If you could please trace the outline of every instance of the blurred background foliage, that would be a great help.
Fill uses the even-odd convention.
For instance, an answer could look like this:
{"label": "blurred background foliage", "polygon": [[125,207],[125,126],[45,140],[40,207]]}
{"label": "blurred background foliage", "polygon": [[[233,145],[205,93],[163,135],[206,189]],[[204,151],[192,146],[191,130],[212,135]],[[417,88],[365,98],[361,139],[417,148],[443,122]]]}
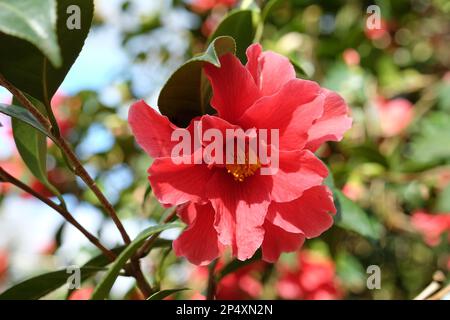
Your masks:
{"label": "blurred background foliage", "polygon": [[[333,177],[328,182],[334,189],[340,210],[336,225],[319,238],[306,243],[307,252],[321,255],[331,261],[333,290],[325,290],[331,297],[353,299],[411,299],[430,283],[437,269],[448,275],[450,268],[450,46],[450,2],[443,0],[327,1],[295,0],[226,2],[206,9],[191,1],[97,0],[94,24],[82,53],[51,104],[63,131],[134,236],[145,227],[159,221],[167,212],[156,201],[148,187],[146,171],[151,161],[137,146],[126,121],[128,107],[136,100],[143,98],[156,108],[158,94],[170,74],[187,59],[203,51],[209,37],[223,17],[237,8],[261,9],[264,28],[258,27],[254,33],[265,49],[287,55],[298,69],[298,76],[319,82],[322,86],[339,92],[349,104],[354,122],[353,127],[342,142],[328,144],[317,153],[329,167]],[[26,278],[72,264],[82,264],[94,255],[92,247],[49,209],[13,188],[0,185],[0,288],[6,288]],[[49,179],[60,191],[77,217],[110,246],[120,245],[120,240],[111,224],[103,215],[92,194],[66,169],[56,148],[50,145],[48,160]],[[155,249],[145,261],[144,268],[151,281],[165,289],[186,287],[194,289],[177,293],[177,297],[194,298],[206,289],[205,269],[195,268],[166,248]],[[224,279],[223,290],[240,283],[249,284],[248,273],[262,288],[237,298],[290,298],[281,288],[292,273],[287,272],[303,259],[293,253],[283,255],[277,266],[259,265]],[[41,192],[45,192],[45,187],[36,182],[18,157],[8,131],[8,119],[2,116],[0,132],[0,164]],[[133,281],[122,277],[113,288],[112,298],[134,298]],[[382,271],[381,290],[368,290],[366,268],[371,265],[379,265]],[[381,10],[381,29],[369,30],[366,26],[367,6],[377,4]],[[93,277],[83,284],[88,291],[99,278]],[[63,298],[67,291],[62,289],[49,296]],[[176,232],[164,232],[163,237],[170,240],[177,236]],[[305,295],[299,298],[320,298],[320,295]],[[4,91],[0,97],[9,98]]]}

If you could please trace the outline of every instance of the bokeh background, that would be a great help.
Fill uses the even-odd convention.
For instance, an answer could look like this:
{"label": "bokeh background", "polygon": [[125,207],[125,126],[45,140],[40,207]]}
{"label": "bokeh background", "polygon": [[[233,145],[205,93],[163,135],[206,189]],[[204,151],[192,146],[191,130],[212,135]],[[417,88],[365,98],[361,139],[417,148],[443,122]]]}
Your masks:
{"label": "bokeh background", "polygon": [[[412,299],[431,282],[437,271],[445,283],[450,269],[450,4],[447,0],[352,1],[330,1],[286,0],[277,2],[266,18],[260,40],[265,50],[272,50],[289,57],[299,70],[299,76],[317,81],[323,86],[339,92],[350,106],[354,125],[341,143],[331,143],[319,150],[318,154],[331,170],[336,189],[340,190],[341,221],[321,237],[307,242],[301,253],[284,254],[276,265],[254,262],[225,277],[219,285],[218,298],[353,299]],[[187,59],[204,50],[207,37],[226,13],[250,1],[216,0],[173,1],[169,0],[96,0],[95,20],[83,51],[51,103],[64,134],[117,210],[131,236],[158,221],[165,211],[146,190],[148,186],[146,171],[152,160],[137,147],[127,124],[127,109],[137,99],[144,99],[155,108],[158,94],[170,74]],[[27,277],[86,262],[96,251],[78,231],[69,226],[51,209],[16,189],[0,183],[0,292]],[[49,142],[49,177],[63,194],[70,210],[79,221],[111,247],[121,244],[118,233],[96,204],[95,198],[63,165],[58,154]],[[157,249],[144,262],[144,271],[150,280],[163,288],[186,287],[192,289],[177,294],[174,298],[202,299],[206,285],[207,271],[175,257],[169,249]],[[32,177],[18,156],[11,134],[9,119],[0,115],[0,165],[43,194],[49,191]],[[120,276],[112,291],[112,299],[136,298],[133,280]],[[381,10],[380,29],[370,30],[366,27],[367,6],[377,4]],[[367,269],[372,264],[381,268],[381,289],[369,290],[366,285]],[[96,278],[87,281],[74,299],[88,297],[96,282]],[[64,298],[68,288],[61,288],[47,298]],[[7,91],[0,88],[0,101],[7,104],[11,98]],[[170,240],[177,236],[179,231],[163,232],[163,237]],[[222,268],[228,261],[224,258],[217,268]],[[263,7],[267,1],[254,1]]]}

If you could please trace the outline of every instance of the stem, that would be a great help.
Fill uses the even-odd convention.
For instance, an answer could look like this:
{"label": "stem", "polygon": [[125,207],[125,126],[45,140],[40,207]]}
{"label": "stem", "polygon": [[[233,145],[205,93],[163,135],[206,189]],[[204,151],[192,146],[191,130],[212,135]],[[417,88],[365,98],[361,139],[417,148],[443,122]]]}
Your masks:
{"label": "stem", "polygon": [[[9,90],[17,99],[47,130],[54,135],[55,142],[62,152],[64,156],[68,159],[71,164],[76,175],[80,177],[89,188],[95,195],[107,213],[111,218],[119,231],[126,245],[130,244],[131,240],[123,225],[117,215],[113,207],[98,187],[96,183],[85,169],[65,139],[61,136],[59,128],[53,128],[57,125],[56,120],[52,127],[52,125],[47,118],[40,113],[29,99],[18,89],[6,80],[6,79],[0,72],[0,84]],[[131,271],[136,280],[139,287],[143,294],[148,296],[152,291],[152,290],[141,271],[138,259],[134,258],[131,261]]]}
{"label": "stem", "polygon": [[2,168],[0,166],[0,177],[2,181],[10,183],[14,185],[24,191],[32,195],[56,211],[68,222],[73,226],[79,230],[84,236],[106,256],[109,260],[114,261],[116,257],[114,253],[101,244],[100,240],[84,228],[67,210],[45,197],[41,195],[25,184],[12,176]]}
{"label": "stem", "polygon": [[215,275],[214,274],[218,259],[217,259],[212,262],[211,263],[208,268],[208,281],[206,299],[209,300],[214,300],[216,295],[216,287],[217,287]]}
{"label": "stem", "polygon": [[0,72],[0,85],[4,87],[13,94],[16,98],[22,105],[24,107],[38,120],[40,124],[41,124],[50,132],[52,127],[51,124],[48,120],[42,113],[38,111],[25,95],[19,90],[6,80],[6,79]]}

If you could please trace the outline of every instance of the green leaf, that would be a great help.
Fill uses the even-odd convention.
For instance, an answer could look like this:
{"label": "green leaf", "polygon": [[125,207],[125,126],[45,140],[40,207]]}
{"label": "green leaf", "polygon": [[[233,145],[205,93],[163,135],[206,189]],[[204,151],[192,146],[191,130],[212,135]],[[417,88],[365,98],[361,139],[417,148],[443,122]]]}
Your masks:
{"label": "green leaf", "polygon": [[113,285],[120,273],[122,269],[127,262],[133,255],[143,244],[148,238],[154,234],[156,234],[168,229],[181,227],[184,225],[177,223],[169,223],[171,224],[153,226],[147,229],[140,233],[134,241],[124,249],[116,260],[112,265],[104,277],[96,288],[92,296],[92,300],[102,300],[107,298],[111,289]]}
{"label": "green leaf", "polygon": [[[43,103],[49,112],[50,101],[52,97],[66,76],[66,75],[78,56],[83,46],[86,37],[90,28],[93,16],[93,0],[57,0],[57,17],[56,30],[59,47],[61,52],[62,62],[61,66],[56,68],[49,63],[47,57],[40,52],[35,46],[28,42],[0,32],[0,43],[2,43],[2,48],[8,48],[8,50],[0,50],[0,72],[16,87],[32,96]],[[67,19],[71,17],[67,12],[68,7],[75,4],[81,9],[80,22],[80,29],[69,29],[67,26]],[[30,0],[26,2],[38,3],[40,7],[42,1]],[[18,0],[11,0],[11,2],[18,2]]]}
{"label": "green leaf", "polygon": [[195,57],[189,60],[174,72],[162,89],[158,99],[158,106],[162,114],[167,116],[173,123],[185,128],[194,117],[214,112],[209,103],[211,95],[211,87],[203,72],[203,67],[204,63],[210,63],[220,68],[219,57],[230,52],[234,54],[236,49],[235,43],[233,39],[229,37],[219,37],[211,43],[204,54]]}
{"label": "green leaf", "polygon": [[246,62],[246,56],[245,54],[247,47],[251,45],[255,37],[256,31],[255,15],[257,11],[245,9],[247,10],[238,10],[230,12],[220,23],[209,39],[209,42],[214,39],[221,36],[230,36],[236,41],[236,55],[242,62]]}
{"label": "green leaf", "polygon": [[190,290],[189,288],[183,288],[179,289],[170,289],[164,290],[157,292],[150,296],[147,300],[162,300],[167,297],[173,294],[183,291]]}
{"label": "green leaf", "polygon": [[[12,124],[14,140],[18,151],[22,159],[33,175],[53,193],[64,205],[64,200],[57,189],[48,181],[47,172],[47,136],[39,130],[33,126],[17,118],[13,117],[12,120]],[[33,104],[41,112],[45,113],[45,107],[38,101],[30,97],[28,97]],[[17,108],[21,108],[26,111],[23,107],[15,107]],[[18,103],[14,98],[13,102]]]}
{"label": "green leaf", "polygon": [[6,115],[21,121],[24,123],[29,125],[36,129],[43,134],[47,135],[49,138],[54,139],[52,135],[46,132],[46,130],[36,119],[29,111],[22,107],[14,105],[9,105],[0,104],[0,112]]}
{"label": "green leaf", "polygon": [[448,141],[450,141],[450,114],[443,112],[434,112],[421,121],[420,132],[412,138],[411,145],[411,151],[409,158],[416,163],[437,163],[450,160],[450,149],[448,146]]}
{"label": "green leaf", "polygon": [[379,239],[381,231],[381,225],[377,222],[369,217],[369,215],[355,203],[344,195],[340,190],[334,189],[335,202],[338,212],[335,217],[336,224],[340,227],[344,229],[353,231],[365,237],[373,239]]}
{"label": "green leaf", "polygon": [[[37,276],[24,281],[12,287],[4,292],[0,295],[0,300],[34,300],[39,299],[65,285],[72,273],[68,273],[66,269],[48,273]],[[94,275],[101,270],[100,268],[107,266],[111,262],[103,255],[101,254],[96,256],[87,262],[84,266],[80,268],[81,276],[81,283]],[[124,247],[119,247],[112,250],[115,254],[120,254]]]}
{"label": "green leaf", "polygon": [[55,67],[60,67],[62,63],[61,55],[57,40],[56,29],[56,22],[57,18],[56,9],[56,4],[55,0],[0,0],[0,31],[4,33],[30,42],[45,54]]}

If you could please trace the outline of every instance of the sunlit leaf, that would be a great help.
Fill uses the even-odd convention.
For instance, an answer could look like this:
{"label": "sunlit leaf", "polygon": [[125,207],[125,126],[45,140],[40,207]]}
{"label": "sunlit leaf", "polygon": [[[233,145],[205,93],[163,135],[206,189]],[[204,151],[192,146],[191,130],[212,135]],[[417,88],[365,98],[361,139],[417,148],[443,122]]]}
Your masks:
{"label": "sunlit leaf", "polygon": [[60,67],[62,63],[61,53],[58,44],[56,32],[56,23],[57,17],[55,0],[0,0],[0,32],[28,41],[38,48],[52,63],[56,67]]}

